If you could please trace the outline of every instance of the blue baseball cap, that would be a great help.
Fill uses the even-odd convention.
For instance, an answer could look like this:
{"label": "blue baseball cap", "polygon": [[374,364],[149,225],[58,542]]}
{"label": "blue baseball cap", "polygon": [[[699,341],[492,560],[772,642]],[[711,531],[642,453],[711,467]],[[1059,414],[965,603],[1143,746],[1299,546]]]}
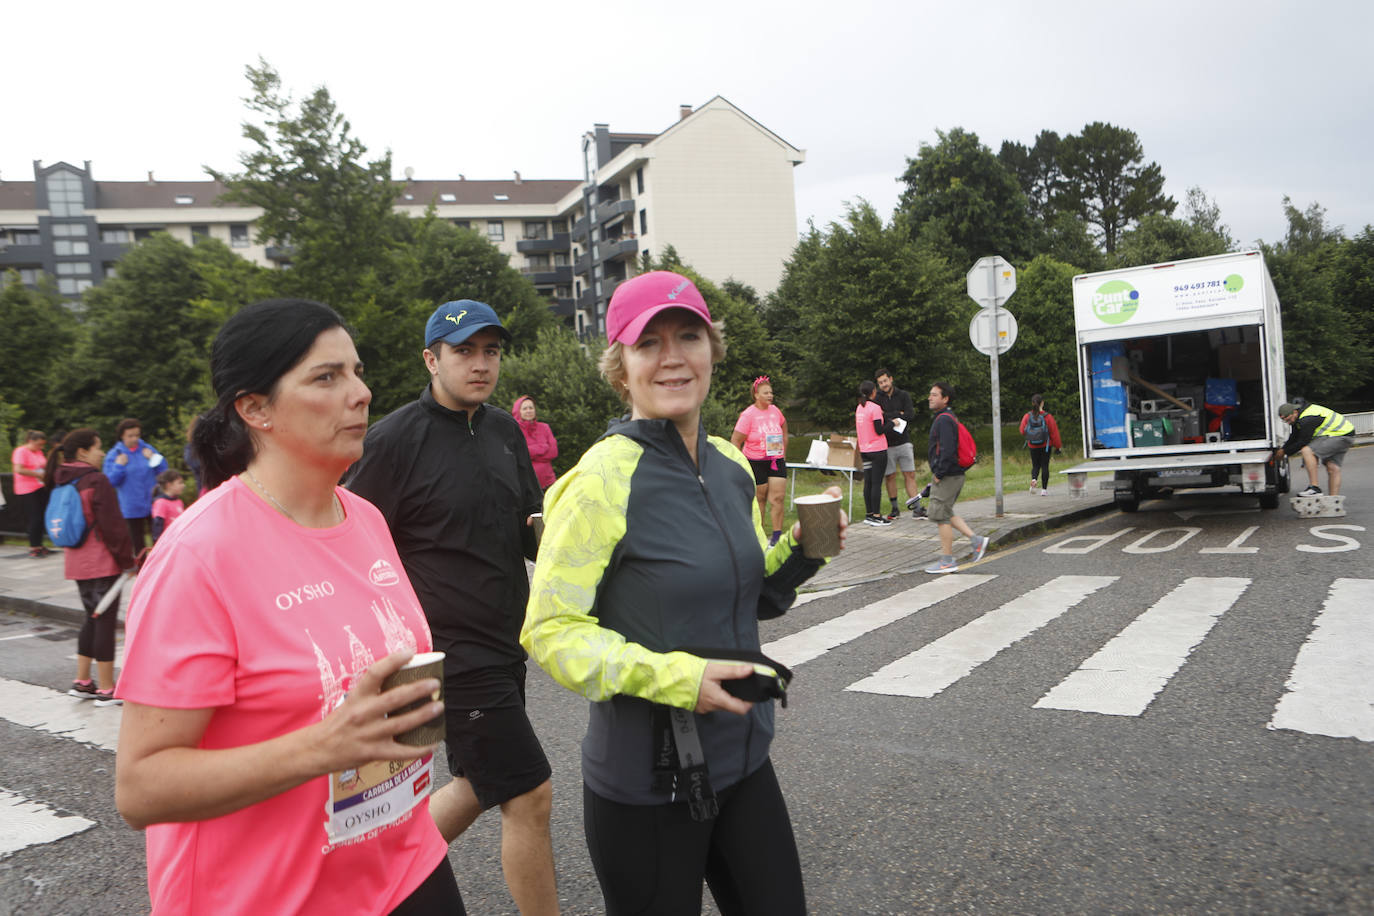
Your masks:
{"label": "blue baseball cap", "polygon": [[484,328],[494,327],[508,343],[512,337],[502,325],[495,311],[488,304],[468,299],[463,299],[445,303],[438,307],[428,320],[425,331],[425,347],[430,347],[436,342],[441,340],[452,345],[457,345],[468,339],[475,332]]}

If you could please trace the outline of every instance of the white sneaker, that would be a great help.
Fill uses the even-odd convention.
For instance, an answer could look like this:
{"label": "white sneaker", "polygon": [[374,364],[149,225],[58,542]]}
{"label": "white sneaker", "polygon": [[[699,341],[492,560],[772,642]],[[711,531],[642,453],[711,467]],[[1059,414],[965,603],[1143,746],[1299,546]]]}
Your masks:
{"label": "white sneaker", "polygon": [[1044,496],[1049,496],[1048,489],[1041,489],[1037,495]]}

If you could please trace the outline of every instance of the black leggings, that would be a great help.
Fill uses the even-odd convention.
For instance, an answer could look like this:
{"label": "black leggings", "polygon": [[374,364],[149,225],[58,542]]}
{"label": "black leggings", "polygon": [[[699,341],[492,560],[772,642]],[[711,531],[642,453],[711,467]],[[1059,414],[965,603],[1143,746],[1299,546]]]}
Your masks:
{"label": "black leggings", "polygon": [[1041,489],[1048,487],[1050,456],[1050,448],[1030,448],[1031,466],[1031,479],[1033,483],[1039,478]]}
{"label": "black leggings", "polygon": [[887,460],[887,451],[862,452],[864,479],[864,497],[866,513],[870,516],[882,514],[883,481],[885,476]]}
{"label": "black leggings", "polygon": [[147,546],[146,536],[150,529],[151,519],[149,515],[141,518],[125,518],[132,542],[132,550],[136,556],[143,547]]}
{"label": "black leggings", "polygon": [[391,912],[391,916],[465,916],[466,912],[456,879],[446,856],[426,880]]}
{"label": "black leggings", "polygon": [[44,512],[46,507],[48,491],[45,487],[38,490],[24,494],[17,494],[15,498],[18,504],[22,506],[26,517],[27,533],[30,547],[43,547],[43,538],[45,533]]}
{"label": "black leggings", "polygon": [[657,916],[699,916],[702,906],[702,883],[704,877],[723,916],[792,916],[806,912],[800,863],[788,814],[771,762],[767,760],[756,772],[718,794],[719,814],[709,822],[692,821],[686,802],[657,805],[628,805],[602,798],[584,785],[584,827],[589,851],[605,900],[607,916],[638,914]]}
{"label": "black leggings", "polygon": [[78,655],[91,658],[98,662],[113,662],[115,653],[115,635],[120,599],[116,599],[99,617],[92,616],[92,612],[119,577],[117,575],[77,581],[80,597],[87,616],[78,637]]}

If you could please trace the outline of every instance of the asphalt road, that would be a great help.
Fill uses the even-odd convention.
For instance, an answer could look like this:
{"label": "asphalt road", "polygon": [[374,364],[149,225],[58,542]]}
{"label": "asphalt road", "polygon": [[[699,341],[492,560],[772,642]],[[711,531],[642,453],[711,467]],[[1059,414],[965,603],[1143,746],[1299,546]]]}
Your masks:
{"label": "asphalt road", "polygon": [[[801,659],[772,754],[792,813],[813,913],[1366,913],[1374,911],[1374,723],[1369,671],[1374,670],[1374,566],[1374,449],[1360,449],[1347,459],[1345,518],[1303,519],[1287,507],[1263,513],[1250,498],[1185,494],[1015,546],[953,576],[908,575],[820,597],[763,626],[764,638],[784,661]],[[146,912],[141,836],[121,824],[112,805],[113,753],[0,717],[0,798],[91,821],[89,828],[0,857],[0,913],[103,913]],[[598,914],[601,900],[583,847],[578,755],[586,704],[536,671],[531,673],[529,708],[555,768],[554,850],[565,913]],[[0,709],[25,685],[66,686],[75,631],[31,618],[0,615]],[[513,913],[499,870],[499,818],[489,812],[454,846],[451,857],[471,913]]]}

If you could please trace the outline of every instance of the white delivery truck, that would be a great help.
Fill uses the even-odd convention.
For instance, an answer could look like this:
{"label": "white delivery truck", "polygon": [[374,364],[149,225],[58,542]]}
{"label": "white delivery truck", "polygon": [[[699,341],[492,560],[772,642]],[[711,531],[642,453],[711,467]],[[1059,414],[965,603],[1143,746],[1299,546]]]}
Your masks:
{"label": "white delivery truck", "polygon": [[1260,251],[1243,252],[1076,276],[1073,281],[1073,300],[1086,462],[1067,470],[1071,489],[1083,490],[1088,472],[1112,471],[1114,477],[1099,484],[1114,491],[1115,502],[1123,511],[1136,511],[1142,500],[1167,496],[1182,488],[1228,488],[1258,496],[1262,508],[1277,509],[1280,495],[1290,490],[1288,461],[1271,462],[1273,450],[1287,438],[1287,428],[1275,415],[1286,394],[1280,305]]}

